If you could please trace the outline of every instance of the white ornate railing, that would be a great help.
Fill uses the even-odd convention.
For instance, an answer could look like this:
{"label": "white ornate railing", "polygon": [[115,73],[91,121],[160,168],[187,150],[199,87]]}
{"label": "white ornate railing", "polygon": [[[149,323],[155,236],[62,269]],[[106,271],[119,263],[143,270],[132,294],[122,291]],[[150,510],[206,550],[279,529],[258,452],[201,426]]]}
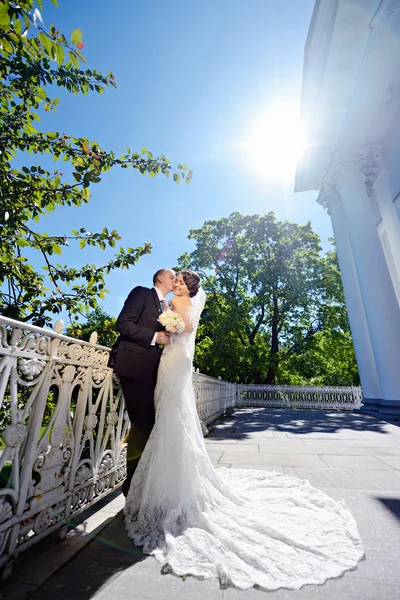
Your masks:
{"label": "white ornate railing", "polygon": [[0,566],[6,563],[11,556],[19,553],[64,524],[64,532],[71,518],[92,504],[117,486],[125,477],[125,447],[123,441],[129,424],[121,391],[111,370],[107,368],[109,348],[95,345],[97,335],[93,335],[90,343],[60,335],[64,324],[58,320],[53,331],[47,330],[0,317],[0,430],[3,443],[0,459]]}
{"label": "white ornate railing", "polygon": [[241,384],[236,386],[237,392],[237,398],[236,403],[240,406],[250,406],[254,407],[258,406],[284,408],[296,408],[319,409],[352,410],[358,409],[361,407],[363,395],[360,387],[322,387],[300,386],[260,385],[249,385]]}
{"label": "white ornate railing", "polygon": [[197,410],[201,421],[206,425],[208,425],[227,412],[228,409],[232,409],[235,405],[236,401],[236,385],[194,371],[193,376],[193,380],[196,398]]}
{"label": "white ornate railing", "polygon": [[[65,534],[70,519],[120,485],[126,473],[124,437],[130,426],[118,380],[107,366],[109,348],[96,345],[97,335],[93,334],[89,343],[62,335],[63,323],[59,320],[52,331],[0,317],[0,448],[0,567],[9,562],[11,558],[58,528]],[[209,424],[235,403],[235,386],[194,372],[193,377],[199,415],[204,424]]]}

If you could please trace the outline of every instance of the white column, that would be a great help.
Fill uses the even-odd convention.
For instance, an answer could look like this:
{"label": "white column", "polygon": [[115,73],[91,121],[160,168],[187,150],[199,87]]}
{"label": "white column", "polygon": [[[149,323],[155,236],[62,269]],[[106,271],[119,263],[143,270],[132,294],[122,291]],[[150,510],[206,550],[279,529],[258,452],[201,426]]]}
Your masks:
{"label": "white column", "polygon": [[367,321],[365,313],[354,260],[342,203],[338,194],[329,204],[329,208],[335,240],[335,244],[340,268],[346,304],[357,361],[364,399],[363,404],[370,410],[379,410],[379,406],[382,396]]}
{"label": "white column", "polygon": [[379,207],[382,218],[380,226],[381,231],[380,233],[383,247],[389,267],[390,272],[399,303],[400,303],[400,219],[393,201],[390,183],[390,176],[387,169],[383,168],[380,172],[373,186],[373,188]]}
{"label": "white column", "polygon": [[371,202],[366,190],[366,175],[354,169],[345,169],[338,174],[338,188],[341,195],[351,243],[363,303],[368,324],[382,394],[381,411],[400,415],[400,311],[393,285],[377,230]]}

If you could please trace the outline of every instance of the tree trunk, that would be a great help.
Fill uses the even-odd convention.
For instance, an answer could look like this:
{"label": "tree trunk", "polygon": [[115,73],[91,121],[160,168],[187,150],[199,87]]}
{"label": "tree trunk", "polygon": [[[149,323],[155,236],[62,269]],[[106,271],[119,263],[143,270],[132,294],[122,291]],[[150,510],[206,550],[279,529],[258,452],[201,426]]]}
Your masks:
{"label": "tree trunk", "polygon": [[271,338],[270,359],[270,363],[265,381],[265,383],[270,385],[275,383],[276,372],[278,364],[278,354],[279,348],[278,329],[279,313],[278,300],[274,295],[273,300],[273,314],[272,319]]}
{"label": "tree trunk", "polygon": [[264,379],[261,372],[258,370],[257,370],[254,375],[254,381],[251,382],[255,384],[260,384],[264,383]]}

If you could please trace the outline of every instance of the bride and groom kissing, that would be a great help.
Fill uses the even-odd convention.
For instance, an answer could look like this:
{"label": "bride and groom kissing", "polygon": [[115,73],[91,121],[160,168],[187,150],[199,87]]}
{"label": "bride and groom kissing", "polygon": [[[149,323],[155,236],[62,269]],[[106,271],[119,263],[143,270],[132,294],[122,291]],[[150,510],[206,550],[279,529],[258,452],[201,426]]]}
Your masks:
{"label": "bride and groom kissing", "polygon": [[[222,587],[233,586],[244,589],[256,586],[268,590],[281,588],[298,589],[307,584],[321,584],[355,567],[365,553],[355,520],[344,503],[335,501],[305,481],[281,473],[246,469],[214,468],[207,452],[197,411],[192,376],[196,332],[206,299],[198,273],[186,269],[176,275],[171,269],[161,269],[154,275],[153,288],[136,287],[130,293],[116,322],[116,328],[119,333],[114,369],[120,380],[131,424],[127,449],[127,477],[123,485],[126,501],[124,511],[127,534],[136,546],[142,546],[144,554],[152,554],[163,566],[162,573],[172,572],[180,576],[190,575],[202,578],[218,578]],[[183,332],[170,334],[163,329],[159,318],[168,307],[165,296],[174,291],[171,307],[184,323]]]}
{"label": "bride and groom kissing", "polygon": [[115,361],[114,371],[119,377],[131,425],[127,447],[127,476],[122,487],[123,494],[127,496],[131,480],[155,422],[154,394],[157,378],[157,374],[163,346],[170,341],[171,334],[165,331],[159,320],[160,314],[169,309],[166,297],[169,293],[174,292],[174,309],[183,313],[182,309],[190,304],[188,297],[197,293],[200,279],[196,272],[184,271],[177,276],[172,269],[160,269],[153,275],[153,285],[151,289],[138,286],[131,291],[116,322],[116,329],[120,335]]}

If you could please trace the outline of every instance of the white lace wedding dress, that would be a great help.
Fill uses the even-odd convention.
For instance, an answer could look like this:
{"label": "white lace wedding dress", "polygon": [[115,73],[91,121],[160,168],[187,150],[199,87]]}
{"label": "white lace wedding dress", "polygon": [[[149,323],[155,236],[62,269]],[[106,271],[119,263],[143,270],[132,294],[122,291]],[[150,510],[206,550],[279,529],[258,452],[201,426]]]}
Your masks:
{"label": "white lace wedding dress", "polygon": [[156,422],[132,481],[125,505],[125,521],[128,534],[137,546],[143,546],[143,552],[152,555],[177,575],[191,575],[203,578],[218,577],[222,586],[232,585],[245,590],[255,585],[268,590],[280,588],[297,589],[306,584],[320,584],[356,567],[364,552],[355,520],[344,503],[335,501],[305,481],[275,472],[221,468],[216,470],[208,457],[197,413],[192,380],[192,364],[196,331],[206,294],[200,289],[190,310],[194,333],[175,335],[161,357],[155,394]]}

